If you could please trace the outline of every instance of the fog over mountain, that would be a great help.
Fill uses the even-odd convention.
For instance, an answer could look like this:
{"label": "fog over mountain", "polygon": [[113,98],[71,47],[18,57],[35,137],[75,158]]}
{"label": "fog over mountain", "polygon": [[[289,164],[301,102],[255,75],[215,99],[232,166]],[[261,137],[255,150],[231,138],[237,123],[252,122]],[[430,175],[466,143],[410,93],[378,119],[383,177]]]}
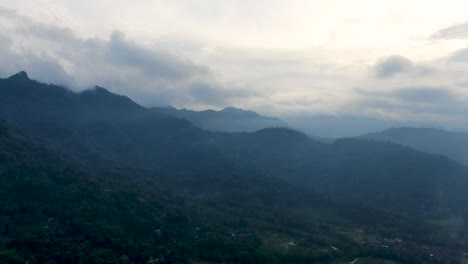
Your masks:
{"label": "fog over mountain", "polygon": [[199,0],[142,1],[0,0],[0,263],[13,264],[95,263],[142,264],[468,264],[468,60],[466,11],[468,3],[460,0],[328,1],[292,0],[249,1]]}
{"label": "fog over mountain", "polygon": [[[64,87],[31,80],[26,72],[20,72],[0,81],[0,117],[5,120],[0,127],[0,173],[4,206],[19,205],[1,213],[0,219],[4,229],[0,238],[0,260],[45,262],[50,260],[74,263],[78,260],[125,259],[132,262],[151,261],[157,257],[167,264],[178,258],[183,264],[192,261],[212,261],[224,263],[286,263],[289,259],[323,261],[342,261],[360,256],[381,257],[398,261],[438,263],[427,257],[427,250],[437,250],[437,259],[458,260],[464,246],[464,228],[446,223],[452,219],[466,219],[468,169],[443,156],[423,153],[399,145],[359,139],[344,139],[329,143],[317,141],[300,132],[281,127],[265,128],[252,133],[229,133],[204,130],[175,114],[187,112],[170,108],[145,108],[125,96],[115,94],[99,86],[77,93]],[[219,112],[188,112],[204,122],[207,113],[233,125],[245,125],[230,121],[234,118],[254,118],[278,122],[249,111],[229,108]],[[399,247],[381,251],[388,236],[398,237]],[[277,247],[277,243],[290,245],[286,251]],[[358,229],[363,239],[353,240]],[[11,219],[23,219],[12,227]],[[339,248],[339,254],[324,248]],[[72,209],[63,214],[65,205]],[[400,246],[413,249],[405,252]]]}
{"label": "fog over mountain", "polygon": [[[171,105],[179,109],[184,108],[196,110],[221,109],[232,106],[252,110],[267,116],[275,116],[285,120],[289,117],[328,116],[376,120],[369,128],[382,128],[380,122],[409,126],[425,125],[455,130],[468,129],[466,79],[467,66],[464,27],[465,15],[459,11],[460,1],[450,0],[451,5],[440,2],[406,4],[400,1],[385,4],[360,1],[354,4],[341,2],[336,9],[333,3],[301,1],[280,1],[252,3],[222,3],[211,1],[201,4],[191,1],[126,3],[83,1],[78,4],[68,1],[53,2],[42,0],[33,2],[20,0],[13,3],[0,0],[0,42],[4,48],[0,52],[3,63],[0,67],[0,75],[5,77],[24,69],[35,79],[66,85],[77,92],[97,84],[117,93],[129,95],[137,102],[148,107]],[[364,10],[375,10],[377,15],[370,15]],[[312,16],[323,23],[310,22]],[[355,135],[357,131],[350,131],[347,136]],[[426,13],[419,13],[422,5]],[[451,14],[445,16],[442,10]]]}

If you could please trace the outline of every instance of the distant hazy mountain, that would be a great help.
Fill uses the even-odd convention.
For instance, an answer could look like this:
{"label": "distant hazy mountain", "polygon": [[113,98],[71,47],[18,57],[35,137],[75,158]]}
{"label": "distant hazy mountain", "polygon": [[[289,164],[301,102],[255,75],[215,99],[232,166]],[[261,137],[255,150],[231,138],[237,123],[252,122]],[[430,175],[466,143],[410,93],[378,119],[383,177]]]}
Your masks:
{"label": "distant hazy mountain", "polygon": [[362,135],[368,133],[380,131],[388,128],[402,126],[406,124],[400,122],[388,120],[384,120],[373,118],[350,116],[315,115],[307,115],[303,116],[296,116],[284,117],[284,119],[290,126],[298,129],[309,135],[324,138],[332,138],[353,137]]}
{"label": "distant hazy mountain", "polygon": [[402,127],[400,128],[393,128],[385,130],[381,132],[367,134],[360,137],[375,140],[386,141],[408,146],[421,151],[438,154],[442,154],[452,159],[465,164],[468,164],[468,133],[448,131],[432,128],[420,128]]}
{"label": "distant hazy mountain", "polygon": [[151,110],[187,120],[193,124],[204,129],[213,131],[234,132],[253,132],[264,128],[275,127],[287,127],[287,124],[281,120],[277,118],[262,116],[255,112],[231,107],[225,108],[219,111],[211,110],[199,111],[195,111],[184,109],[178,109],[171,107],[156,107]]}

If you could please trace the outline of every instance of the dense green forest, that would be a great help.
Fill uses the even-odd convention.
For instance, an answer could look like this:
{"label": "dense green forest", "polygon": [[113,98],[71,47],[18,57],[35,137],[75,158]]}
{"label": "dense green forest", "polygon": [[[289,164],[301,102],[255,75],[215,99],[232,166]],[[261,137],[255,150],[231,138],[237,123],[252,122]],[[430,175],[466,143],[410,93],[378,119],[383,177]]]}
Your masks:
{"label": "dense green forest", "polygon": [[29,79],[24,72],[0,81],[0,118],[4,119],[0,125],[0,204],[0,262],[11,263],[153,263],[344,263],[359,258],[362,263],[439,263],[461,263],[467,244],[466,212],[468,175],[465,167],[443,156],[427,154],[394,144],[354,139],[343,139],[329,144],[316,141],[299,132],[284,128],[272,128],[250,133],[229,133],[206,131],[193,125],[189,121],[138,105],[126,97],[113,94],[101,87],[79,93],[75,93],[63,87],[39,83]]}

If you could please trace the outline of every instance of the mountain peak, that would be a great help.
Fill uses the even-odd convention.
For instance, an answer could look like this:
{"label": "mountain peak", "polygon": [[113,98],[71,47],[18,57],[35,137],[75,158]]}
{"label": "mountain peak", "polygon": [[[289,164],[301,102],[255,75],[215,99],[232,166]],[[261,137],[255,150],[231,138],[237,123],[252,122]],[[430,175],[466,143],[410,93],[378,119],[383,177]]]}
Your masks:
{"label": "mountain peak", "polygon": [[111,94],[111,92],[105,88],[104,88],[100,86],[94,86],[93,89],[88,90],[92,92],[97,92],[102,93]]}
{"label": "mountain peak", "polygon": [[27,73],[25,71],[21,71],[9,77],[8,79],[13,80],[30,80]]}
{"label": "mountain peak", "polygon": [[139,105],[127,97],[122,95],[116,94],[100,86],[94,86],[93,88],[83,91],[78,94],[84,102],[90,103],[95,106],[109,109],[109,107],[117,108],[121,110],[124,109],[142,109],[143,107]]}
{"label": "mountain peak", "polygon": [[230,106],[228,107],[227,107],[221,110],[221,111],[228,112],[246,112],[249,110],[245,110],[243,109]]}
{"label": "mountain peak", "polygon": [[250,110],[246,110],[238,108],[232,107],[227,107],[223,109],[219,111],[219,112],[237,116],[242,117],[240,116],[247,117],[259,117],[259,114],[255,112]]}
{"label": "mountain peak", "polygon": [[115,94],[114,94],[105,88],[104,88],[100,86],[95,86],[91,88],[83,91],[80,93],[81,95],[90,96],[110,96],[108,95],[113,96],[111,95],[120,96]]}

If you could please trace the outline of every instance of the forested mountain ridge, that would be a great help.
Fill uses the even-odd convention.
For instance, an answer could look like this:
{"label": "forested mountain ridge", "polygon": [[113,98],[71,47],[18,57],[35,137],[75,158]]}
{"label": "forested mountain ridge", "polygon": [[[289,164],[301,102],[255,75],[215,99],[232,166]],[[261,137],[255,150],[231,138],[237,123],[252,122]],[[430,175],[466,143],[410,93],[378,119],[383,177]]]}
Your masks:
{"label": "forested mountain ridge", "polygon": [[401,127],[399,128],[393,128],[385,130],[381,132],[372,133],[361,136],[360,138],[370,139],[378,141],[386,141],[412,147],[417,150],[431,153],[435,153],[444,155],[463,164],[468,165],[468,133],[448,131],[440,129],[427,128]]}
{"label": "forested mountain ridge", "polygon": [[195,125],[207,130],[229,132],[253,132],[261,129],[275,127],[288,127],[288,125],[283,121],[277,118],[268,117],[262,116],[255,112],[232,107],[228,107],[218,111],[213,110],[197,111],[182,109],[176,109],[172,107],[156,107],[151,110],[163,113],[168,115],[185,119],[189,121]]}
{"label": "forested mountain ridge", "polygon": [[[76,94],[64,88],[35,82],[24,76],[16,76],[0,81],[0,113],[9,121],[63,152],[80,160],[90,160],[93,164],[97,160],[142,168],[154,169],[171,174],[191,175],[195,171],[202,171],[243,167],[264,172],[300,186],[307,186],[327,196],[348,201],[365,202],[380,206],[385,204],[395,206],[394,210],[403,210],[407,203],[429,203],[435,199],[461,199],[466,197],[458,192],[451,192],[447,184],[453,182],[461,183],[452,187],[465,186],[466,171],[460,166],[441,157],[420,153],[397,145],[361,140],[339,140],[331,144],[327,144],[315,141],[303,134],[286,128],[263,129],[254,133],[225,133],[204,131],[181,119],[176,118],[141,107],[126,97],[115,95],[102,88]],[[421,210],[433,212],[440,208],[430,206]],[[427,188],[413,188],[423,183],[428,184]],[[419,195],[412,194],[419,189]],[[406,199],[414,195],[416,199]],[[454,206],[458,203],[448,203]]]}
{"label": "forested mountain ridge", "polygon": [[[102,88],[76,93],[62,87],[43,84],[31,80],[23,73],[0,81],[0,116],[85,171],[86,178],[103,180],[102,190],[110,189],[109,184],[119,186],[126,191],[130,185],[133,193],[163,198],[166,191],[176,196],[164,201],[163,206],[169,210],[182,210],[190,219],[217,219],[208,226],[220,225],[221,230],[228,230],[234,225],[239,232],[258,231],[248,250],[251,263],[270,261],[285,262],[284,256],[300,259],[299,263],[324,258],[330,260],[362,254],[378,255],[369,244],[370,237],[403,236],[405,240],[426,244],[456,249],[465,245],[464,229],[458,227],[453,237],[442,231],[447,228],[442,222],[455,218],[466,219],[466,209],[462,207],[468,200],[465,190],[468,186],[466,169],[445,157],[426,154],[393,144],[351,139],[341,140],[328,144],[315,141],[303,134],[286,128],[263,129],[253,133],[226,133],[205,131],[184,120],[142,107],[125,97],[113,94]],[[298,252],[276,248],[271,253],[263,248],[273,241],[273,230],[277,230],[282,238],[304,241],[305,237],[315,236],[323,238],[326,242],[310,239]],[[348,249],[341,254],[317,253],[325,247],[336,246],[339,228],[344,228],[348,232],[339,247]],[[234,255],[214,259],[191,252],[183,260],[195,260],[246,263]],[[422,258],[418,250],[409,254],[391,249],[388,253],[393,259]],[[355,242],[356,229],[363,229],[363,238]],[[187,244],[193,246],[194,238],[186,238]],[[231,240],[216,236],[222,244]],[[324,222],[328,232],[320,231]]]}

